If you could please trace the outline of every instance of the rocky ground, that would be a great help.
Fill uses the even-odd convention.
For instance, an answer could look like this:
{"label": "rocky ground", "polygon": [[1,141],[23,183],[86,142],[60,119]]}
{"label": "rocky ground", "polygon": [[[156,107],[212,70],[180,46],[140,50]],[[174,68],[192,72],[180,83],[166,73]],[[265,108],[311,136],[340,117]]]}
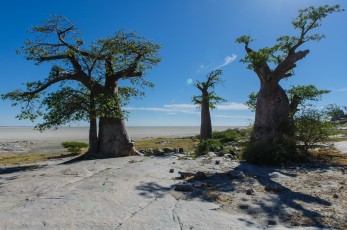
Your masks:
{"label": "rocky ground", "polygon": [[200,157],[194,160],[188,159],[182,160],[182,154],[164,154],[159,157],[150,157],[138,156],[114,159],[95,160],[59,165],[55,162],[51,162],[47,165],[35,166],[9,167],[0,169],[0,229],[269,229],[303,228],[314,229],[330,228],[347,229],[347,191],[347,168],[319,164],[294,165],[283,168],[258,167],[238,162],[226,156],[221,157],[213,156]]}

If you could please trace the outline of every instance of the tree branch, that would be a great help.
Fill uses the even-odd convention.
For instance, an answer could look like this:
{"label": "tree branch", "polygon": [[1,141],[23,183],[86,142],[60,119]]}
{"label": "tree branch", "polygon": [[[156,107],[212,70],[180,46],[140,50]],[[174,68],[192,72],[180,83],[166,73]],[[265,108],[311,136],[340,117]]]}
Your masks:
{"label": "tree branch", "polygon": [[299,51],[295,53],[292,54],[288,54],[288,55],[282,62],[278,64],[274,71],[274,76],[277,76],[281,79],[287,77],[287,73],[291,70],[296,67],[296,62],[304,58],[309,52],[309,50],[305,50],[303,51]]}

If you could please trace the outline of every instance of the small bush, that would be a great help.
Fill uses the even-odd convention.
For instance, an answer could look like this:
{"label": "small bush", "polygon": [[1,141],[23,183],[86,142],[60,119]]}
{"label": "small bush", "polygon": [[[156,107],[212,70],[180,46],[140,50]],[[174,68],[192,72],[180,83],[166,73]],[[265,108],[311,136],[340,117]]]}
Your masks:
{"label": "small bush", "polygon": [[296,137],[298,141],[302,148],[303,153],[307,154],[310,148],[328,141],[330,135],[333,135],[335,128],[333,124],[325,119],[325,114],[317,110],[313,109],[305,109],[300,114],[295,117],[295,123]]}
{"label": "small bush", "polygon": [[200,155],[206,155],[208,152],[213,151],[219,151],[223,149],[223,145],[221,143],[218,139],[210,139],[203,141],[199,143],[195,151],[195,152],[194,156],[196,157]]}
{"label": "small bush", "polygon": [[247,161],[253,164],[262,165],[280,165],[285,162],[290,161],[297,161],[298,156],[295,150],[295,141],[290,138],[286,137],[270,139],[260,142],[254,142],[256,143],[249,142],[246,146],[242,158]]}
{"label": "small bush", "polygon": [[63,142],[62,145],[65,149],[66,147],[70,153],[75,154],[80,154],[81,149],[83,148],[87,148],[89,145],[87,143],[79,142]]}
{"label": "small bush", "polygon": [[250,130],[248,129],[228,129],[224,131],[214,131],[213,133],[213,137],[214,139],[218,139],[223,143],[234,141],[238,141],[244,139],[248,139],[250,135]]}

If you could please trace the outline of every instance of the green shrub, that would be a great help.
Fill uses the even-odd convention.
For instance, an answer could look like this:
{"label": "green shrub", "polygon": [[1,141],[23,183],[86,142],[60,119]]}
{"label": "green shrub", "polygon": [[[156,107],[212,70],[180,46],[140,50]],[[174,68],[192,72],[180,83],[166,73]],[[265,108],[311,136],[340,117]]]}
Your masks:
{"label": "green shrub", "polygon": [[214,131],[213,133],[213,137],[214,139],[218,139],[223,143],[234,141],[238,141],[244,139],[248,139],[250,135],[250,130],[248,129],[228,129],[224,131]]}
{"label": "green shrub", "polygon": [[200,155],[206,155],[208,152],[213,151],[218,151],[223,149],[223,145],[221,144],[220,140],[216,139],[209,139],[204,141],[203,141],[199,143],[195,151],[195,152],[194,156],[196,157]]}
{"label": "green shrub", "polygon": [[280,165],[285,162],[290,161],[297,161],[298,156],[295,150],[295,140],[287,137],[280,138],[270,139],[260,142],[254,142],[256,143],[248,142],[243,153],[242,158],[250,163],[260,165]]}
{"label": "green shrub", "polygon": [[87,148],[89,145],[87,143],[79,142],[63,142],[62,145],[65,149],[66,147],[70,153],[75,154],[80,154],[81,149],[83,148]]}
{"label": "green shrub", "polygon": [[298,114],[295,118],[295,124],[296,136],[298,143],[302,148],[303,153],[307,154],[309,149],[319,144],[325,143],[329,138],[329,136],[334,134],[334,125],[326,119],[326,114],[317,110],[313,109],[305,109]]}

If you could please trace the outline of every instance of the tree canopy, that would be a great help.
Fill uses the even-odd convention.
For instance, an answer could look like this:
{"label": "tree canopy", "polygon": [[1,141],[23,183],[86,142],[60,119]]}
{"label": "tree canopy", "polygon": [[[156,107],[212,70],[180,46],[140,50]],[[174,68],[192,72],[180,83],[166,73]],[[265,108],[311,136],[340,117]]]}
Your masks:
{"label": "tree canopy", "polygon": [[225,102],[226,100],[216,95],[215,90],[216,85],[225,83],[221,76],[223,74],[222,70],[218,69],[218,70],[211,71],[207,76],[207,77],[206,81],[196,81],[195,86],[198,89],[202,92],[202,94],[197,96],[193,96],[192,101],[193,103],[199,107],[201,107],[204,97],[208,102],[210,110],[211,109],[216,109],[216,105],[219,103]]}
{"label": "tree canopy", "polygon": [[[121,31],[116,32],[113,36],[105,39],[99,39],[88,46],[79,35],[78,30],[68,19],[61,16],[51,16],[43,25],[35,26],[30,31],[36,35],[33,39],[25,41],[25,45],[18,53],[24,54],[27,60],[32,60],[38,65],[45,62],[53,63],[50,74],[46,79],[26,83],[26,90],[19,89],[3,95],[3,99],[11,99],[14,106],[21,104],[21,112],[17,118],[34,120],[39,116],[43,116],[44,123],[36,126],[41,129],[59,126],[75,120],[86,120],[88,116],[90,95],[93,95],[97,107],[98,116],[119,116],[123,117],[125,112],[118,108],[118,104],[127,104],[132,97],[142,97],[144,93],[144,87],[153,87],[153,83],[147,81],[143,78],[147,70],[158,64],[160,60],[158,53],[160,46],[143,38],[132,32],[128,33]],[[58,82],[60,89],[49,93],[44,93],[48,88]],[[129,80],[131,86],[118,86],[118,80]],[[118,94],[111,94],[116,83]],[[106,95],[107,88],[111,93]]]}
{"label": "tree canopy", "polygon": [[[270,80],[276,78],[275,80],[280,81],[281,79],[293,76],[296,65],[295,63],[305,57],[309,52],[309,50],[303,50],[297,51],[297,49],[305,43],[312,41],[318,41],[326,37],[325,35],[317,33],[312,33],[313,30],[321,26],[321,21],[328,15],[334,12],[340,12],[344,10],[338,5],[331,6],[325,5],[316,8],[316,7],[311,6],[307,8],[299,10],[298,16],[292,20],[292,25],[298,32],[298,36],[292,36],[286,35],[278,37],[275,44],[270,47],[265,47],[256,51],[249,48],[249,44],[255,40],[249,35],[244,35],[236,39],[237,44],[238,43],[244,44],[247,52],[246,56],[240,61],[247,64],[247,68],[254,70],[262,81]],[[273,69],[270,68],[273,64]]]}

